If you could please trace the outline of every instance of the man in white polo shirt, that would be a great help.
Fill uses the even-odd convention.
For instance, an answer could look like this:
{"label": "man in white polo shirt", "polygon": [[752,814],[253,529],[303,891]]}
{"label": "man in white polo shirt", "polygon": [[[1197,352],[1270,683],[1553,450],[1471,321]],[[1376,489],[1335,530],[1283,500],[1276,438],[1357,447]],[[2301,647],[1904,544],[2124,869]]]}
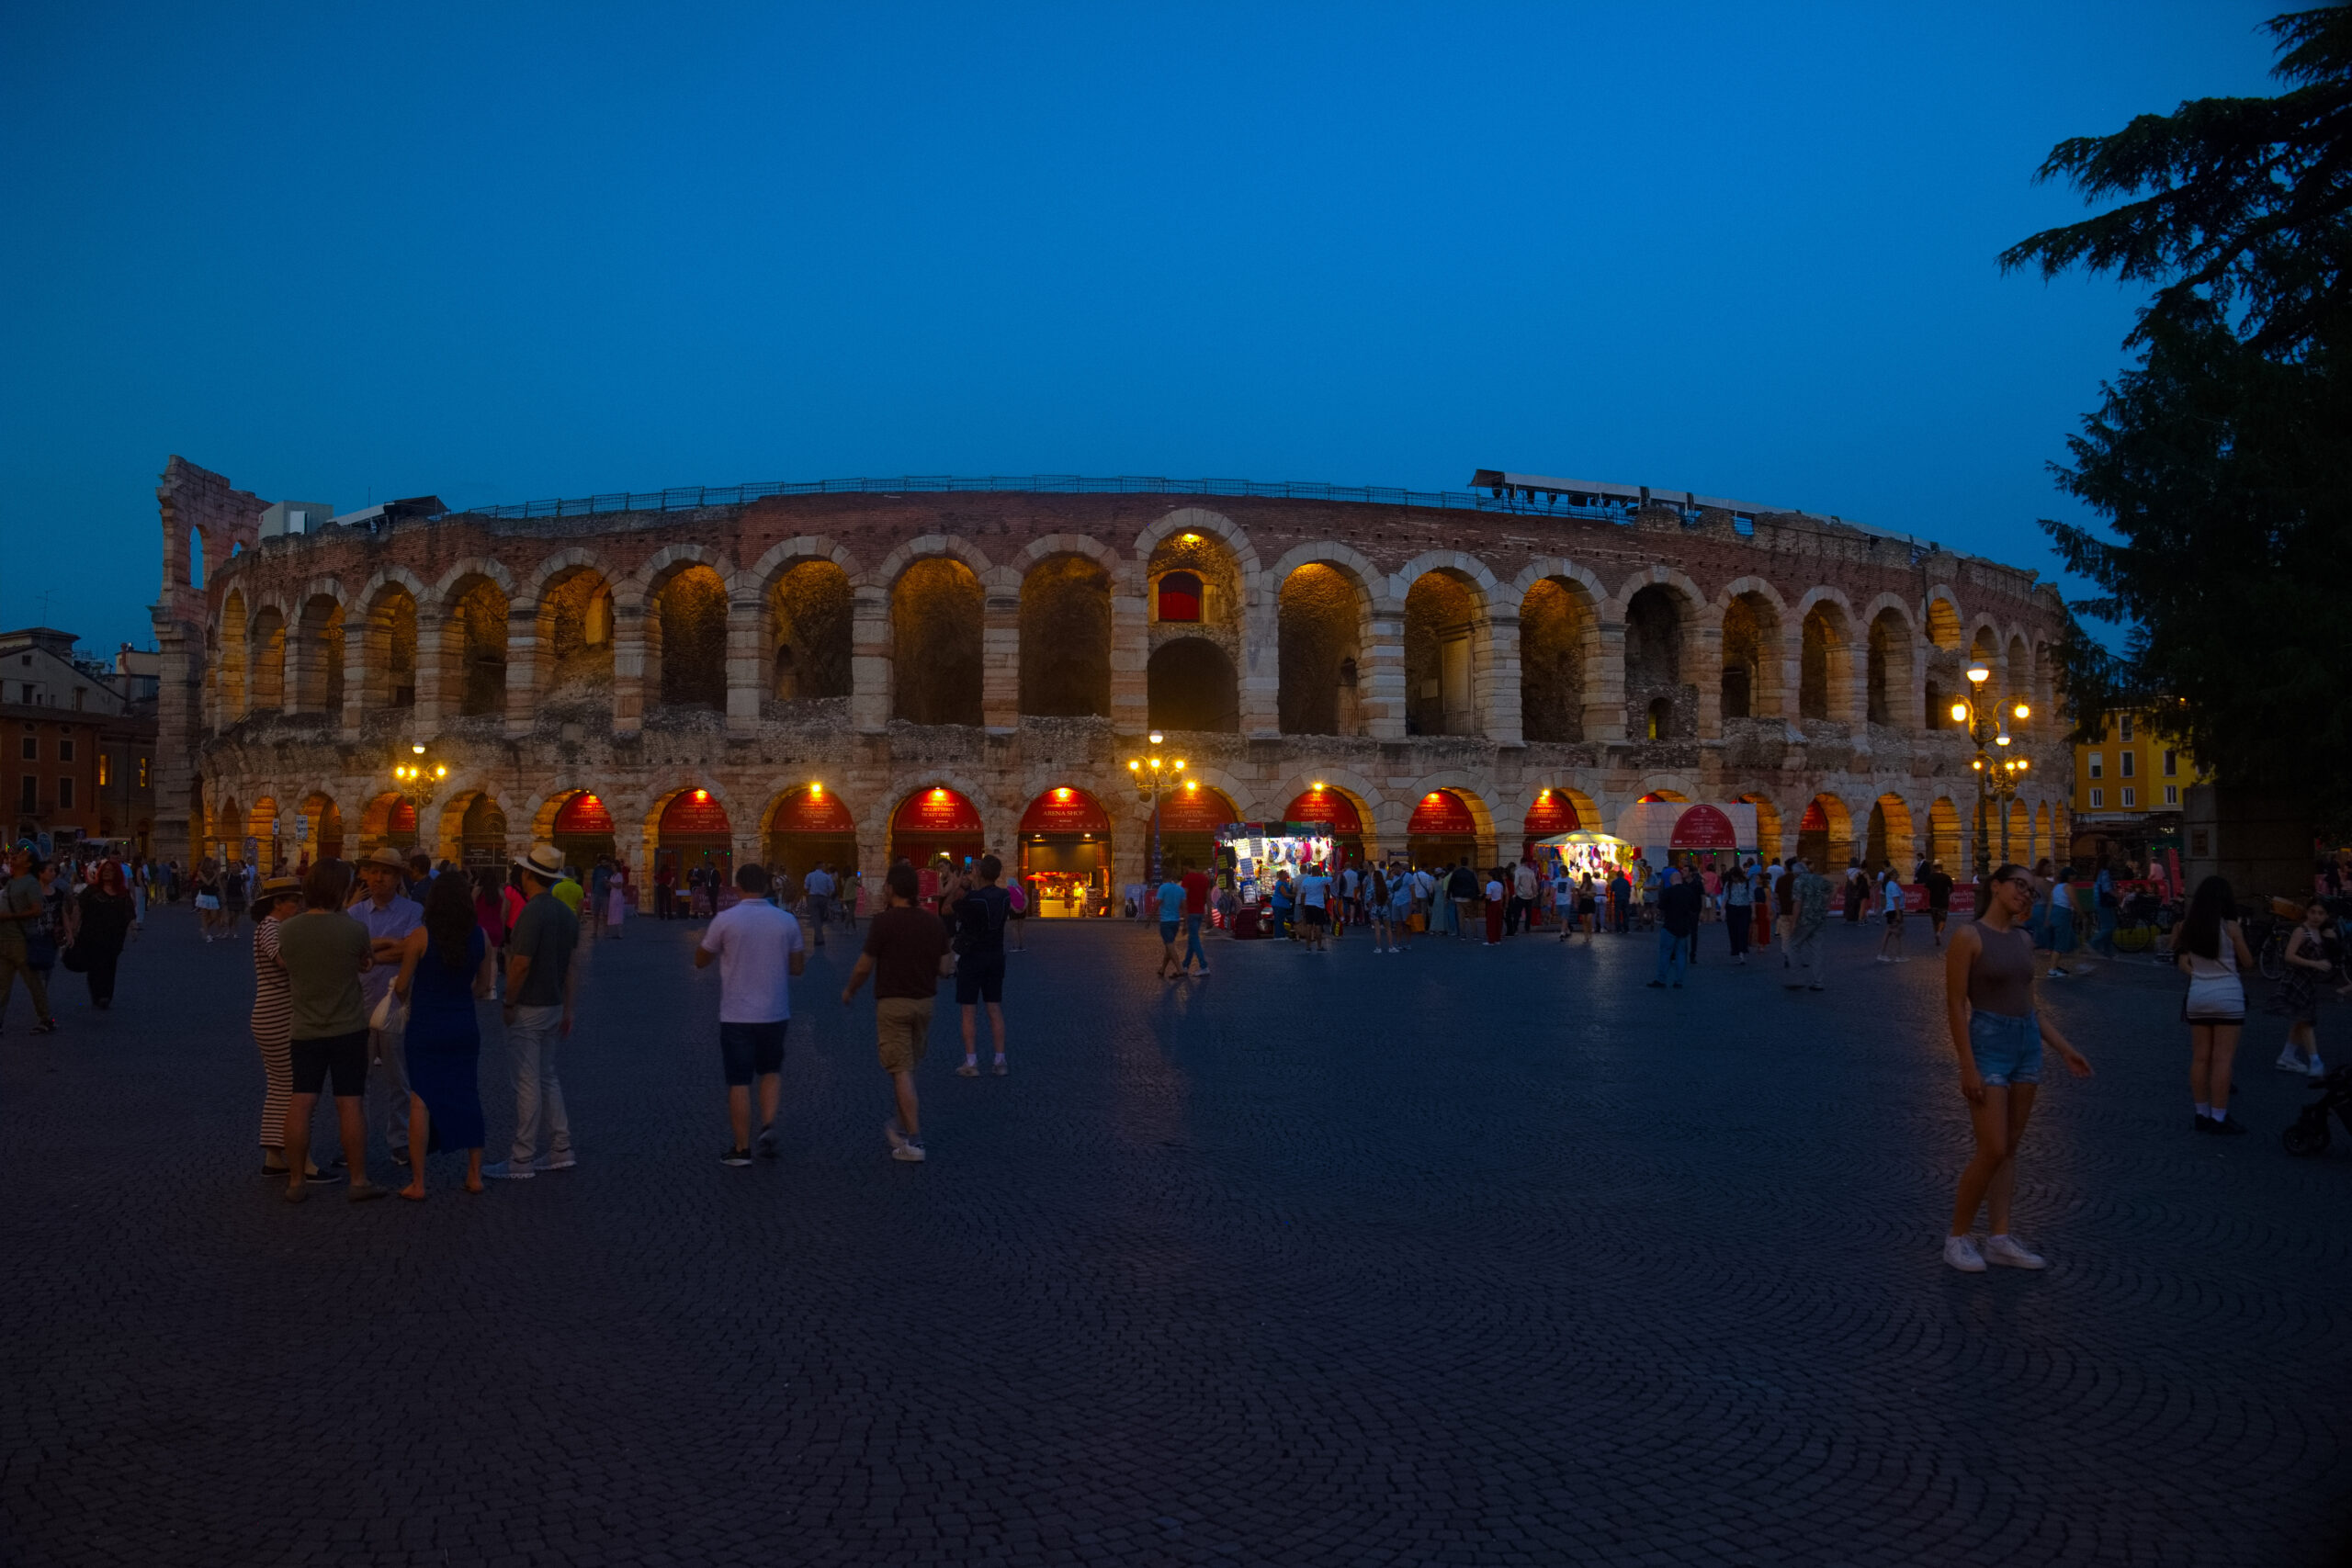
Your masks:
{"label": "man in white polo shirt", "polygon": [[733,1138],[721,1163],[737,1168],[752,1164],[750,1128],[752,1089],[756,1080],[761,1111],[758,1155],[772,1160],[777,1156],[775,1124],[780,1095],[780,1074],[789,1015],[789,980],[804,972],[807,953],[798,920],[766,900],[770,879],[764,868],[752,863],[739,869],[735,883],[745,897],[713,919],[695,949],[695,963],[697,971],[718,960],[720,969],[719,1038]]}

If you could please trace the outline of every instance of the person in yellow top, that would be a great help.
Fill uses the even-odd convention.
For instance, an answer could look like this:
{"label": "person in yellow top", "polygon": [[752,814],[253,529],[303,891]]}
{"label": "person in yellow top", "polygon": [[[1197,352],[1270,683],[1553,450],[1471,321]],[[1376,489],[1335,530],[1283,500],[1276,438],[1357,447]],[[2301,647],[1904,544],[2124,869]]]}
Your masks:
{"label": "person in yellow top", "polygon": [[580,915],[584,897],[584,891],[574,872],[567,867],[561,879],[556,882],[548,891],[555,897],[565,905],[576,918]]}

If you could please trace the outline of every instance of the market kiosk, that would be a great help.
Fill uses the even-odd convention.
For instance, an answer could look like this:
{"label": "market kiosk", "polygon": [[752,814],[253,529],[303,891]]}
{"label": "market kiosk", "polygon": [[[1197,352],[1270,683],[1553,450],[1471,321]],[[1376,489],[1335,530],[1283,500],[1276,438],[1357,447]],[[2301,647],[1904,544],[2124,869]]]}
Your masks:
{"label": "market kiosk", "polygon": [[1538,866],[1549,878],[1555,860],[1566,865],[1572,886],[1588,874],[1592,877],[1597,892],[1605,896],[1606,884],[1618,867],[1631,864],[1636,848],[1625,840],[1604,831],[1580,830],[1546,837],[1532,846]]}
{"label": "market kiosk", "polygon": [[1294,884],[1306,866],[1331,866],[1339,846],[1324,822],[1283,821],[1279,822],[1227,824],[1219,832],[1219,862],[1230,861],[1232,886],[1241,905],[1234,925],[1236,938],[1272,935],[1268,911],[1277,877],[1286,873]]}
{"label": "market kiosk", "polygon": [[1071,918],[1108,914],[1113,865],[1112,824],[1108,813],[1090,793],[1071,786],[1056,786],[1031,801],[1019,824],[1019,873],[1033,901],[1033,912],[1042,918]]}
{"label": "market kiosk", "polygon": [[1330,845],[1325,855],[1337,854],[1339,859],[1328,863],[1334,874],[1343,864],[1363,864],[1365,859],[1361,816],[1353,801],[1343,793],[1317,784],[1290,803],[1284,820],[1319,829]]}

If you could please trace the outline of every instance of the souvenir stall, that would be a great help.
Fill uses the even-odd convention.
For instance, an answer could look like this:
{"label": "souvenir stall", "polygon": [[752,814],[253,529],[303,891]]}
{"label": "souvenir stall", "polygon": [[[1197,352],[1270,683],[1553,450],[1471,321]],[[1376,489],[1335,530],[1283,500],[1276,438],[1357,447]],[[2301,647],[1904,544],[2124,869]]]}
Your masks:
{"label": "souvenir stall", "polygon": [[1572,886],[1589,874],[1597,890],[1604,890],[1610,878],[1620,865],[1630,865],[1635,847],[1616,836],[1603,832],[1580,830],[1551,836],[1538,840],[1532,848],[1540,869],[1548,879],[1552,874],[1555,861],[1566,864]]}
{"label": "souvenir stall", "polygon": [[1019,823],[1019,872],[1032,901],[1032,913],[1042,918],[1074,918],[1109,914],[1112,864],[1111,820],[1105,809],[1088,792],[1069,786],[1057,786],[1040,795],[1027,808]]}
{"label": "souvenir stall", "polygon": [[1303,868],[1311,865],[1330,866],[1338,847],[1326,823],[1284,821],[1281,822],[1227,824],[1220,832],[1220,863],[1230,856],[1234,889],[1241,904],[1233,932],[1238,938],[1272,935],[1270,908],[1275,879],[1285,873],[1295,885]]}
{"label": "souvenir stall", "polygon": [[1333,875],[1346,863],[1363,864],[1365,859],[1361,816],[1353,801],[1341,791],[1317,784],[1290,802],[1284,821],[1321,832],[1331,844],[1326,854],[1327,868]]}

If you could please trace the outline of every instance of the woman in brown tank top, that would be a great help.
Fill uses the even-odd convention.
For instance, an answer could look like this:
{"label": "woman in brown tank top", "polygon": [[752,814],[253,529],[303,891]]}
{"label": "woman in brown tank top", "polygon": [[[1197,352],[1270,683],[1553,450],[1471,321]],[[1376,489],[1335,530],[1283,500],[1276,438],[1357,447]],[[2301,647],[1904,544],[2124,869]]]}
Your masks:
{"label": "woman in brown tank top", "polygon": [[[1988,1262],[2031,1269],[2044,1267],[2044,1260],[2018,1244],[2007,1232],[2015,1182],[2014,1156],[2035,1100],[2044,1044],[2059,1053],[2075,1077],[2089,1077],[2091,1066],[2033,1006],[2033,943],[2023,925],[2032,907],[2033,886],[2030,874],[2015,864],[2004,864],[1991,874],[1987,905],[1976,921],[1958,928],[1946,953],[1947,1013],[1964,1099],[1969,1105],[1975,1142],[1974,1155],[1960,1177],[1952,1224],[1944,1249],[1945,1262],[1962,1271],[1983,1272]],[[1988,1208],[1988,1236],[1981,1252],[1971,1236],[1980,1204]]]}

